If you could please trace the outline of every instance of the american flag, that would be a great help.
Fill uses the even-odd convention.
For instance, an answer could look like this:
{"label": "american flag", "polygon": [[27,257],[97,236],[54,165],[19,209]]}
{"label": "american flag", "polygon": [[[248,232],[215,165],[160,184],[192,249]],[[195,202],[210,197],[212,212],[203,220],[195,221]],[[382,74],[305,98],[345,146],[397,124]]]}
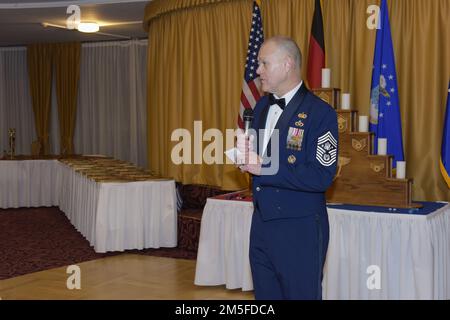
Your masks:
{"label": "american flag", "polygon": [[253,109],[257,102],[261,96],[259,75],[256,72],[258,65],[257,59],[259,50],[264,40],[263,30],[259,4],[261,1],[255,0],[253,4],[252,22],[250,31],[248,47],[245,68],[245,73],[243,81],[240,103],[240,110],[238,118],[238,126],[243,129],[243,115],[244,109],[249,108]]}

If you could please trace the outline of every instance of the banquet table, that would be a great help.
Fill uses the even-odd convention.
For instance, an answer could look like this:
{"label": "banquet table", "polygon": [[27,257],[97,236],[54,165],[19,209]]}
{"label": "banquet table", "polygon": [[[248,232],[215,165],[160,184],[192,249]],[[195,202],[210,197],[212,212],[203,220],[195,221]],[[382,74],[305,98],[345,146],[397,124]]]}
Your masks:
{"label": "banquet table", "polygon": [[0,160],[0,208],[37,207],[59,206],[74,226],[90,243],[96,252],[119,251],[130,249],[137,249],[167,247],[177,247],[177,218],[175,181],[167,179],[159,179],[140,181],[97,181],[61,161],[55,160]]}
{"label": "banquet table", "polygon": [[[450,299],[450,207],[449,203],[424,202],[422,209],[403,209],[337,205],[327,205],[330,224],[330,240],[324,269],[323,288],[323,299]],[[215,198],[209,198],[203,212],[195,278],[195,284],[204,286],[225,285],[227,289],[253,290],[253,286],[249,261],[249,238],[253,207],[252,201],[226,199],[222,196]],[[379,277],[378,285],[373,285],[374,276]]]}

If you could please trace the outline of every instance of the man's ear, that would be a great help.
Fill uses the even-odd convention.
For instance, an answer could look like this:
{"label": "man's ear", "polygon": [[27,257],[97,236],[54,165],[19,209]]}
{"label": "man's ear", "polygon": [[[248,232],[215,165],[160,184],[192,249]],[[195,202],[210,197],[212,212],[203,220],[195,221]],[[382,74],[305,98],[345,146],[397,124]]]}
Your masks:
{"label": "man's ear", "polygon": [[285,62],[285,66],[286,70],[288,73],[291,72],[294,66],[294,62],[292,58],[289,56],[287,56]]}

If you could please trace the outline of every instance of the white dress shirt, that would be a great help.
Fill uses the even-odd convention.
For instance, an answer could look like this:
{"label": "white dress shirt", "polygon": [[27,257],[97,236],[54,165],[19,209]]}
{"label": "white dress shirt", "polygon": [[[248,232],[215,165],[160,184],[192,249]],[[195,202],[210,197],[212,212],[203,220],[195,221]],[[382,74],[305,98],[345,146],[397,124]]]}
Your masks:
{"label": "white dress shirt", "polygon": [[[273,104],[269,106],[269,110],[267,116],[265,127],[263,145],[263,154],[265,153],[268,143],[278,120],[281,115],[283,111],[277,104]],[[285,96],[279,97],[274,94],[275,99],[279,99],[284,98],[286,107],[297,91],[298,91],[302,84],[302,80],[298,85],[284,95]]]}

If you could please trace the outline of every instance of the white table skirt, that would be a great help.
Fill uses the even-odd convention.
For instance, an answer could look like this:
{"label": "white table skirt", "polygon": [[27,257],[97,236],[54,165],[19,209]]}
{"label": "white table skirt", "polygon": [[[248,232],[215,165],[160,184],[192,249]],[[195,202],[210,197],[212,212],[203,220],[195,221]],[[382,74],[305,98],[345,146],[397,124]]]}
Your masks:
{"label": "white table skirt", "polygon": [[130,183],[98,183],[73,170],[68,166],[56,160],[25,160],[21,161],[0,161],[0,185],[1,191],[0,208],[52,206],[59,206],[79,232],[87,239],[97,252],[118,251],[133,249],[168,247],[175,247],[177,243],[177,219],[175,182],[171,180],[128,182]]}
{"label": "white table skirt", "polygon": [[0,160],[0,208],[16,208],[23,207],[54,206],[57,202],[56,184],[55,183],[56,173],[54,169],[56,160],[25,160],[21,161],[9,160]]}
{"label": "white table skirt", "polygon": [[[440,209],[428,215],[390,214],[355,211],[328,208],[330,227],[330,239],[324,271],[323,299],[450,299],[450,205],[448,204]],[[249,236],[253,207],[251,202],[209,199],[203,212],[195,278],[195,285],[225,285],[230,289],[241,288],[245,290],[253,290],[248,254],[249,250]],[[367,268],[372,265],[379,266],[381,273],[381,288],[369,290],[367,286],[367,279],[372,275],[367,273]]]}
{"label": "white table skirt", "polygon": [[241,288],[244,290],[253,290],[253,286],[250,265],[248,257],[249,247],[249,239],[253,208],[252,202],[226,201],[212,199],[208,199],[202,215],[201,228],[196,268],[195,284],[200,285],[218,285],[225,284],[227,289],[232,289]]}

